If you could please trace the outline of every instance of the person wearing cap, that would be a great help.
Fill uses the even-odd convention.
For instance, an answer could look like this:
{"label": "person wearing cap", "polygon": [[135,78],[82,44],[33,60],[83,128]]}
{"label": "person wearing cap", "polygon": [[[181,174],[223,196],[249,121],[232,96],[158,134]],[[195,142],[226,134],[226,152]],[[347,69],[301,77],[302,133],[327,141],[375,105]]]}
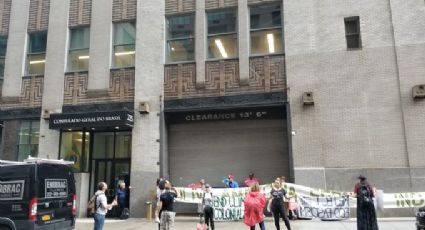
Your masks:
{"label": "person wearing cap", "polygon": [[211,191],[211,186],[208,184],[205,185],[205,190],[203,194],[202,204],[205,220],[206,225],[208,230],[209,230],[211,226],[211,230],[214,230],[214,214],[213,203],[214,199],[213,195]]}
{"label": "person wearing cap", "polygon": [[239,184],[234,180],[234,176],[231,174],[229,175],[228,176],[228,180],[226,184],[227,187],[230,188],[238,188],[239,186]]}
{"label": "person wearing cap", "polygon": [[258,179],[255,177],[254,173],[250,173],[249,176],[244,182],[247,187],[249,187],[253,184],[255,183],[259,183]]}
{"label": "person wearing cap", "polygon": [[358,178],[358,182],[355,184],[353,196],[357,199],[357,230],[378,230],[378,225],[377,221],[375,208],[373,200],[375,196],[375,187],[370,184],[365,176],[361,175]]}

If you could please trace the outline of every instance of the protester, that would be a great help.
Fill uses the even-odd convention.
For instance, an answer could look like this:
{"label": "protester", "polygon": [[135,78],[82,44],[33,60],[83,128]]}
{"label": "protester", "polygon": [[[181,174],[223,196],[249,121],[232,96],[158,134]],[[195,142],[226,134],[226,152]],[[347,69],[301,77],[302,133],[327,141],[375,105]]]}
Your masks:
{"label": "protester", "polygon": [[258,183],[253,183],[250,188],[250,191],[246,196],[244,200],[244,224],[245,224],[250,227],[251,230],[255,230],[255,224],[259,224],[261,230],[265,230],[264,217],[264,215],[263,210],[266,204],[266,199],[264,195],[258,190],[260,190],[259,185]]}
{"label": "protester", "polygon": [[95,194],[95,207],[96,211],[94,217],[94,222],[95,220],[94,226],[94,230],[102,230],[104,225],[106,213],[118,204],[117,203],[115,199],[111,204],[107,204],[107,199],[105,193],[107,191],[108,187],[106,183],[101,181],[98,185],[98,190]]}
{"label": "protester", "polygon": [[206,225],[208,230],[209,230],[211,226],[211,230],[213,230],[215,229],[214,224],[214,218],[213,199],[214,201],[213,195],[211,191],[211,188],[209,184],[206,184],[205,186],[205,190],[203,194],[202,204],[205,220]]}
{"label": "protester", "polygon": [[227,177],[228,180],[226,184],[227,187],[230,188],[238,188],[239,186],[239,184],[234,180],[234,176],[232,174],[228,175],[228,179]]}
{"label": "protester", "polygon": [[155,214],[155,221],[158,225],[158,229],[160,229],[160,220],[161,212],[159,204],[160,204],[160,197],[165,191],[165,185],[166,181],[162,178],[158,178],[156,183],[157,185],[156,198],[157,200]]}
{"label": "protester", "polygon": [[206,184],[204,179],[202,179],[197,183],[191,183],[187,185],[188,188],[197,189],[202,189],[204,192],[205,188],[205,184]]}
{"label": "protester", "polygon": [[284,222],[287,229],[289,230],[291,229],[288,217],[287,217],[284,204],[284,198],[285,200],[287,194],[286,190],[282,187],[281,181],[278,177],[273,184],[272,187],[271,194],[271,198],[269,202],[271,202],[271,210],[273,214],[274,219],[276,228],[278,230],[280,230],[280,217],[282,218]]}
{"label": "protester", "polygon": [[358,177],[359,181],[355,184],[354,191],[354,195],[357,199],[357,230],[378,230],[378,225],[376,215],[373,198],[375,197],[375,188],[370,184],[365,176],[361,175]]}
{"label": "protester", "polygon": [[118,212],[117,214],[119,218],[122,214],[125,208],[128,208],[126,204],[127,197],[129,193],[129,190],[126,186],[125,182],[121,182],[120,184],[119,182],[119,186],[117,190],[115,200],[117,201],[118,205]]}
{"label": "protester", "polygon": [[249,176],[244,182],[247,187],[249,187],[253,184],[255,183],[259,183],[259,180],[255,177],[254,173],[250,173]]}
{"label": "protester", "polygon": [[174,228],[174,221],[175,217],[174,206],[175,198],[177,197],[177,193],[175,189],[174,189],[169,181],[165,181],[165,191],[162,195],[161,193],[160,199],[159,206],[161,214],[160,220],[161,220],[160,226],[160,230],[173,230]]}

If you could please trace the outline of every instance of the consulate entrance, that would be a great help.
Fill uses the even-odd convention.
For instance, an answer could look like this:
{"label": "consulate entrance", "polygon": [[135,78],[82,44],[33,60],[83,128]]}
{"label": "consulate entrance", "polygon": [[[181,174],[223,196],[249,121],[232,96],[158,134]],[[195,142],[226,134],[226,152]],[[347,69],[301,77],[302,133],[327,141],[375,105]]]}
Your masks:
{"label": "consulate entrance", "polygon": [[125,132],[94,132],[93,135],[92,151],[91,166],[91,183],[90,194],[94,194],[97,189],[97,183],[103,181],[108,184],[109,188],[106,195],[110,203],[115,197],[118,186],[120,182],[125,182],[128,187],[130,183],[131,155],[131,140],[132,136],[131,132],[123,131]]}
{"label": "consulate entrance", "polygon": [[[90,198],[97,190],[97,184],[102,181],[108,183],[108,188],[106,195],[109,203],[115,198],[118,187],[121,182],[125,182],[128,187],[130,184],[130,172],[131,166],[132,144],[133,113],[130,111],[124,110],[120,111],[97,112],[85,113],[74,113],[50,114],[49,129],[61,129],[60,147],[59,158],[75,162],[72,166],[75,173],[87,173],[86,176],[89,183],[86,190]],[[114,210],[108,214],[112,216],[119,214]],[[127,195],[126,206],[129,207],[129,197]]]}

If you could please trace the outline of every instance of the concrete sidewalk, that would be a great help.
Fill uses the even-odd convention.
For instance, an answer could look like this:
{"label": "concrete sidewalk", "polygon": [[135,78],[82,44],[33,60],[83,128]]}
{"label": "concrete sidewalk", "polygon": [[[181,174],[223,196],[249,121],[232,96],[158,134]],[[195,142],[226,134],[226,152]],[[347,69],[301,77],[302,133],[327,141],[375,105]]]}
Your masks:
{"label": "concrete sidewalk", "polygon": [[[309,220],[299,220],[291,221],[292,230],[357,230],[355,219],[345,221],[331,221]],[[130,219],[125,221],[117,220],[107,220],[104,230],[154,230],[158,229],[157,224],[150,222],[148,222],[144,219]],[[416,230],[415,225],[415,220],[411,218],[393,218],[389,219],[379,219],[379,224],[380,230]],[[195,229],[197,218],[177,217],[175,225],[175,230],[188,230]],[[237,230],[250,229],[240,221],[238,222],[216,222],[216,230]],[[93,219],[78,219],[76,230],[88,230],[93,229]],[[266,218],[266,229],[275,229],[273,220],[270,218]],[[286,229],[283,222],[281,224],[281,229]]]}

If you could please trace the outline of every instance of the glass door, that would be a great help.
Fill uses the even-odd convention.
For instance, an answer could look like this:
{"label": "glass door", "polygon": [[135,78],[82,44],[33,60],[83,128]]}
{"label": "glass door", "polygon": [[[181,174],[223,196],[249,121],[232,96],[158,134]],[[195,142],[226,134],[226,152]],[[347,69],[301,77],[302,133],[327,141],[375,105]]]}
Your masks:
{"label": "glass door", "polygon": [[[97,189],[97,184],[102,181],[106,182],[108,185],[108,190],[106,194],[109,203],[115,199],[116,193],[120,183],[125,182],[127,189],[130,184],[131,144],[131,132],[97,132],[93,134],[92,142],[91,175],[91,186],[90,197],[94,194]],[[108,214],[108,217],[119,215],[113,211]],[[129,195],[126,198],[126,207],[129,207]]]}

